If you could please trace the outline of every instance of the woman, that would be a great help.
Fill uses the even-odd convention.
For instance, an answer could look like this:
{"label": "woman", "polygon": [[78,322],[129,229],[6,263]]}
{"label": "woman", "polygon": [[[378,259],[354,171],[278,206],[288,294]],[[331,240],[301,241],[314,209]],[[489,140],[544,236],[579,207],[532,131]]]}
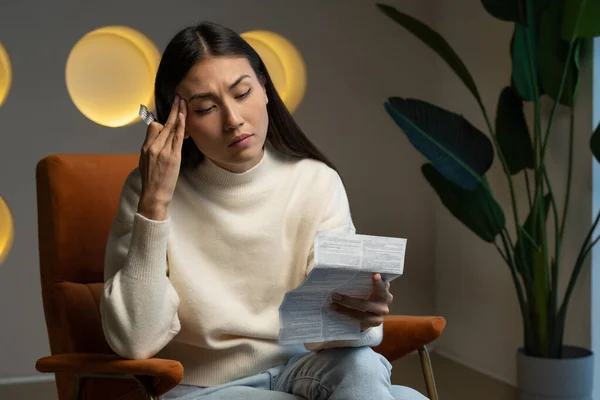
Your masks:
{"label": "woman", "polygon": [[104,333],[112,349],[125,358],[140,359],[156,356],[181,361],[185,371],[181,384],[165,395],[164,399],[390,399],[424,398],[413,390],[390,385],[391,365],[369,347],[382,340],[382,322],[392,298],[379,273],[373,277],[373,293],[367,300],[334,296],[333,309],[361,321],[362,332],[359,340],[284,346],[277,344],[279,327],[278,308],[285,293],[299,285],[312,268],[312,244],[316,231],[355,232],[344,187],[332,164],[308,141],[282,103],[260,57],[238,34],[217,24],[206,23],[179,31],[166,48],[157,73],[155,88],[157,120],[148,126],[138,168],[129,175],[122,190],[118,214],[112,227],[106,251],[105,288],[100,302]]}

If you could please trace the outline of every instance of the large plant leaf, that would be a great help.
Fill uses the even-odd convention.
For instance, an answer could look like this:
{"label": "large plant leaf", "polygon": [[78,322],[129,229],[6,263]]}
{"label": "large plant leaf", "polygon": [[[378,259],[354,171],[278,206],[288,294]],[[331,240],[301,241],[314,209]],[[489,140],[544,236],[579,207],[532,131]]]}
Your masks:
{"label": "large plant leaf", "polygon": [[590,142],[590,147],[593,154],[597,161],[600,162],[600,123],[596,128],[591,137]]}
{"label": "large plant leaf", "polygon": [[[539,43],[538,47],[540,64],[540,77],[542,86],[545,92],[555,101],[568,106],[573,106],[577,92],[579,69],[578,61],[579,55],[579,42],[574,44],[575,47],[572,58],[568,59],[569,44],[561,38],[559,28],[563,10],[562,1],[558,0],[552,0],[549,8],[543,12],[540,23]],[[558,99],[558,94],[565,64],[568,64],[568,70],[560,99]]]}
{"label": "large plant leaf", "polygon": [[[600,35],[600,2],[597,0],[565,0],[565,5],[562,22],[562,38],[568,42],[574,37],[592,38]],[[579,11],[583,4],[581,15],[577,27],[575,32],[575,27]]]}
{"label": "large plant leaf", "polygon": [[439,173],[435,167],[431,164],[426,164],[422,166],[422,171],[426,179],[436,192],[441,201],[451,214],[482,239],[487,242],[493,242],[495,238],[505,227],[505,217],[503,211],[495,200],[484,187],[482,184],[478,184],[474,190],[466,190],[454,184]]}
{"label": "large plant leaf", "polygon": [[463,82],[480,104],[481,102],[480,94],[477,87],[470,73],[465,65],[458,55],[444,38],[437,32],[421,21],[390,6],[378,3],[377,7],[387,16],[398,23],[407,30],[437,53],[447,63]]}
{"label": "large plant leaf", "polygon": [[490,167],[493,161],[494,153],[492,145],[488,137],[476,128],[461,116],[429,103],[415,99],[405,99],[398,97],[392,97],[384,106],[393,119],[402,129],[414,147],[430,160],[434,167],[445,177],[459,186],[466,189],[473,189],[481,182],[481,178]]}
{"label": "large plant leaf", "polygon": [[515,23],[513,34],[510,44],[510,51],[512,63],[512,73],[511,80],[514,88],[522,99],[528,101],[534,101],[536,96],[540,96],[544,93],[539,81],[539,69],[537,52],[540,20],[542,14],[549,6],[549,2],[555,0],[520,0],[526,9],[526,23]]}
{"label": "large plant leaf", "polygon": [[520,10],[521,4],[524,4],[524,0],[522,3],[520,0],[482,0],[482,3],[487,12],[493,16],[501,20],[514,22],[525,23],[524,19],[521,17],[525,15],[525,10]]}
{"label": "large plant leaf", "polygon": [[515,174],[526,168],[534,169],[534,151],[523,109],[523,101],[511,87],[505,87],[501,93],[498,103],[496,118],[496,132],[499,149],[502,153],[505,159],[511,174]]}
{"label": "large plant leaf", "polygon": [[548,7],[551,0],[535,0],[534,2],[536,17],[539,21],[539,17],[540,17],[542,12]]}
{"label": "large plant leaf", "polygon": [[519,0],[482,0],[482,3],[487,12],[498,19],[506,21],[523,23],[525,22],[522,17],[525,13],[519,9],[520,7]]}
{"label": "large plant leaf", "polygon": [[531,77],[530,67],[528,59],[527,41],[527,28],[520,24],[515,24],[514,30],[510,45],[511,49],[512,67],[512,82],[515,89],[521,98],[526,101],[533,101],[535,97],[534,86],[534,81]]}

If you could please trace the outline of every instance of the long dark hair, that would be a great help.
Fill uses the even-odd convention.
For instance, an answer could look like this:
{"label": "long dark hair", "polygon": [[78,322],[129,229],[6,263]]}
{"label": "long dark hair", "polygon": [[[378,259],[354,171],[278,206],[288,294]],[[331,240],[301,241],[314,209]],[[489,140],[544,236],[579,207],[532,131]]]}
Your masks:
{"label": "long dark hair", "polygon": [[[266,138],[277,151],[295,157],[316,159],[335,169],[334,165],[327,159],[305,135],[295,121],[278,94],[263,62],[258,54],[243,38],[233,31],[219,24],[208,22],[204,22],[198,25],[185,28],[176,34],[167,46],[162,56],[157,73],[155,83],[155,96],[157,116],[160,123],[165,124],[175,95],[176,87],[185,77],[190,69],[197,63],[206,57],[223,56],[245,56],[266,90],[268,100],[267,107],[269,121]],[[182,166],[195,167],[202,161],[204,157],[191,138],[184,140],[182,151]]]}

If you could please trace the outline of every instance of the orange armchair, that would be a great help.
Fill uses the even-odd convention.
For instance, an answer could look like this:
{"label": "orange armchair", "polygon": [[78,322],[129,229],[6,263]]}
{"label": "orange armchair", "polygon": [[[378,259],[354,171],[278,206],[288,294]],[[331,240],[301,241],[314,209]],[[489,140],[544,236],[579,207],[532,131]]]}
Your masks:
{"label": "orange armchair", "polygon": [[[36,169],[39,253],[42,297],[47,328],[52,355],[38,360],[35,367],[39,372],[55,374],[59,399],[155,399],[180,383],[184,373],[182,365],[178,361],[154,358],[145,360],[128,360],[115,355],[104,338],[99,311],[99,300],[103,285],[103,264],[105,247],[111,224],[116,214],[121,190],[127,176],[138,164],[138,155],[52,155],[40,160]],[[445,326],[445,319],[437,317],[388,316],[384,323],[384,340],[375,350],[392,361],[418,349],[429,398],[438,400],[426,345],[439,337]]]}

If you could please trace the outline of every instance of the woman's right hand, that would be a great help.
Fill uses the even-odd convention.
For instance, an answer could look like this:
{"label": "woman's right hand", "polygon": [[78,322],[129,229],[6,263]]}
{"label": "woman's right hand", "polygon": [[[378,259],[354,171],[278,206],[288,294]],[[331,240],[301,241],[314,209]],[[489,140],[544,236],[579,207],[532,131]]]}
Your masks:
{"label": "woman's right hand", "polygon": [[185,122],[187,109],[185,101],[176,96],[167,121],[164,126],[157,122],[152,122],[147,129],[145,142],[142,147],[139,163],[139,168],[142,180],[142,189],[137,212],[149,219],[156,220],[166,220],[168,216],[168,208],[171,203],[176,183],[179,175],[181,160],[181,151],[185,133]]}

